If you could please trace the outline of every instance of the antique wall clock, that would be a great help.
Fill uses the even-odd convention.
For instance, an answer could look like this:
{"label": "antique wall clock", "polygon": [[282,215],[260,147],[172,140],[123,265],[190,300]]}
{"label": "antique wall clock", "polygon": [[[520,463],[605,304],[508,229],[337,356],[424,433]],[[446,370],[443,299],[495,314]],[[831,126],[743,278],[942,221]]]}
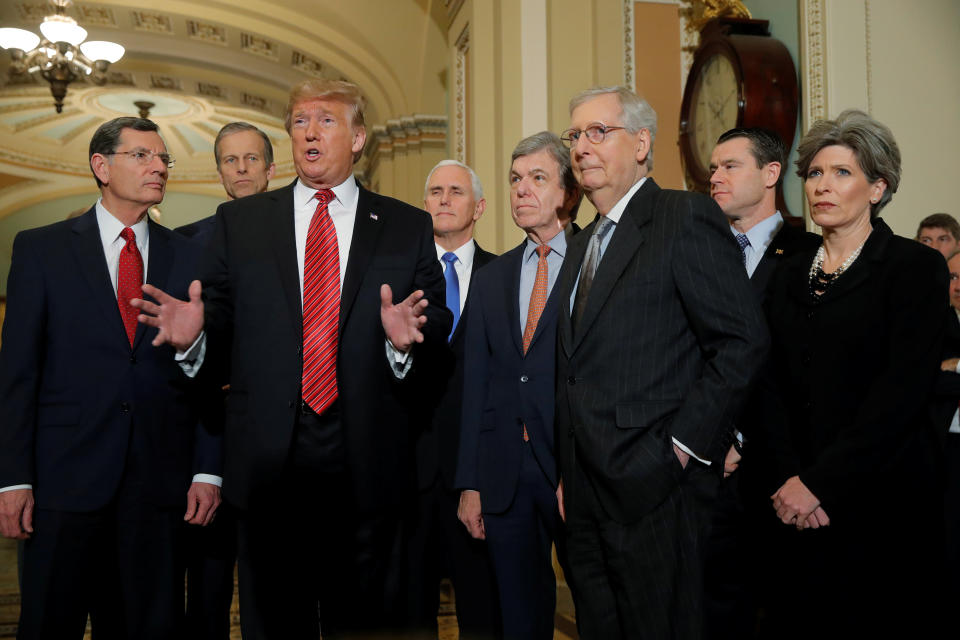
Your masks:
{"label": "antique wall clock", "polygon": [[[711,152],[721,134],[734,127],[765,127],[780,135],[788,149],[792,146],[798,113],[798,92],[796,72],[788,50],[780,41],[769,36],[768,21],[736,18],[717,18],[706,24],[701,32],[701,40],[688,76],[681,106],[679,143],[689,188],[709,193],[709,165]],[[782,196],[778,191],[778,204],[782,204]]]}

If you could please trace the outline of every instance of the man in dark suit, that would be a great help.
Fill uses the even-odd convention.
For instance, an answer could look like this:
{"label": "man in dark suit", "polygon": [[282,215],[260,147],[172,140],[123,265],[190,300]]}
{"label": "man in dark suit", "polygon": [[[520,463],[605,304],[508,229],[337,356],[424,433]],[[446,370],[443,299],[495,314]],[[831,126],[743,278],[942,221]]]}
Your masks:
{"label": "man in dark suit", "polygon": [[[187,552],[187,589],[186,622],[188,637],[200,640],[228,640],[230,631],[230,609],[233,598],[237,540],[236,518],[229,505],[222,505],[214,522],[208,527],[191,531]],[[220,129],[214,143],[214,155],[220,180],[230,200],[266,191],[275,171],[272,143],[265,133],[251,124],[239,121],[229,123]],[[211,389],[209,393],[197,398],[199,412],[207,427],[201,431],[208,438],[215,439],[210,448],[222,454],[223,410],[224,390]],[[205,246],[213,234],[216,216],[210,216],[199,221],[180,227],[175,230]]]}
{"label": "man in dark suit", "polygon": [[[433,353],[446,348],[452,317],[444,305],[444,278],[437,262],[430,217],[420,210],[361,188],[351,174],[366,141],[361,90],[349,82],[311,79],[296,85],[291,91],[286,118],[298,179],[288,187],[226,203],[220,206],[202,281],[192,284],[188,303],[147,287],[160,304],[139,301],[142,322],[162,328],[155,342],[175,345],[189,370],[230,386],[226,410],[225,488],[227,500],[241,510],[239,543],[241,620],[245,638],[316,638],[321,624],[325,639],[340,631],[391,625],[387,613],[397,607],[397,566],[391,563],[399,536],[400,511],[415,488],[408,410],[421,400],[418,369],[430,369]],[[406,297],[395,305],[393,292]]]}
{"label": "man in dark suit", "polygon": [[495,569],[505,638],[552,638],[556,590],[550,545],[559,539],[561,524],[557,495],[557,472],[553,448],[553,402],[556,318],[559,302],[554,285],[567,249],[567,230],[575,216],[581,198],[564,148],[554,133],[542,132],[522,140],[513,151],[510,175],[511,210],[515,223],[528,235],[522,244],[490,263],[476,278],[469,312],[465,352],[464,392],[456,486],[462,490],[458,515],[473,537],[486,540]]}
{"label": "man in dark suit", "polygon": [[499,606],[493,572],[485,542],[473,539],[462,527],[457,517],[459,494],[454,484],[460,434],[460,417],[463,389],[466,313],[471,300],[471,283],[478,270],[496,257],[479,246],[473,238],[474,226],[485,210],[486,204],[479,179],[471,168],[455,160],[443,160],[432,169],[425,183],[424,208],[432,217],[437,257],[446,279],[446,305],[454,314],[454,327],[445,356],[430,372],[431,382],[442,394],[418,421],[422,429],[416,443],[418,496],[410,524],[406,573],[408,609],[412,624],[426,636],[436,638],[440,579],[450,576],[455,591],[457,620],[461,638],[494,638],[500,630]]}
{"label": "man in dark suit", "polygon": [[[705,568],[705,633],[708,638],[744,639],[752,636],[756,623],[758,589],[762,584],[759,571],[761,564],[766,562],[764,538],[760,533],[777,524],[769,516],[769,492],[763,491],[759,482],[761,466],[769,462],[761,455],[749,457],[744,469],[734,474],[740,462],[745,432],[753,439],[762,437],[762,429],[754,426],[763,420],[760,398],[754,398],[747,401],[736,423],[736,430],[725,460],[725,475],[712,517],[710,533],[704,544]],[[758,300],[763,302],[773,272],[778,264],[798,252],[818,247],[820,237],[786,221],[776,207],[776,191],[782,183],[787,151],[782,141],[774,132],[761,128],[730,129],[720,136],[711,156],[711,196],[724,212],[742,254],[744,266]],[[763,451],[759,443],[753,450]]]}
{"label": "man in dark suit", "polygon": [[692,193],[662,190],[649,178],[657,116],[649,105],[628,89],[617,87],[585,91],[571,100],[571,127],[565,134],[577,179],[600,216],[572,241],[559,281],[560,304],[557,362],[557,448],[565,498],[569,573],[581,638],[700,638],[702,622],[701,542],[725,453],[724,437],[766,349],[766,331],[739,254],[720,209],[709,198]]}
{"label": "man in dark suit", "polygon": [[204,447],[195,447],[199,424],[190,399],[190,382],[175,364],[171,347],[152,348],[157,331],[137,324],[137,311],[129,304],[145,281],[183,296],[196,271],[199,252],[192,242],[150,220],[146,210],[163,199],[169,166],[174,165],[153,122],[138,118],[118,118],[100,126],[90,142],[90,165],[102,195],[95,206],[80,217],[18,234],[14,245],[0,363],[0,534],[25,541],[19,638],[82,638],[89,613],[97,636],[124,638],[172,638],[183,634],[183,521],[208,525],[220,501],[218,470]]}

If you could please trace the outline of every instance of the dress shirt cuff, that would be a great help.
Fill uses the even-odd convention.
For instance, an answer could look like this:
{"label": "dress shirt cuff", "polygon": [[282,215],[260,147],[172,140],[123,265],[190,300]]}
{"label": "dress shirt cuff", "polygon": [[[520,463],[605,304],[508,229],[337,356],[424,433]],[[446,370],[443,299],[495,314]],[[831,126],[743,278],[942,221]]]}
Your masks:
{"label": "dress shirt cuff", "polygon": [[742,432],[735,428],[733,430],[733,434],[736,439],[741,446],[744,444],[745,440],[744,436],[743,436]]}
{"label": "dress shirt cuff", "polygon": [[400,380],[404,379],[408,373],[412,365],[413,361],[412,353],[410,351],[406,352],[401,352],[393,346],[389,339],[385,340],[386,355],[392,371],[395,377]]}
{"label": "dress shirt cuff", "polygon": [[960,374],[960,361],[958,361],[958,363],[956,367],[955,368],[955,372],[959,374]]}
{"label": "dress shirt cuff", "polygon": [[192,483],[205,483],[214,485],[218,487],[222,487],[222,478],[219,476],[210,474],[202,473],[198,473],[193,476]]}
{"label": "dress shirt cuff", "polygon": [[21,484],[19,485],[14,485],[0,488],[0,493],[15,490],[28,489],[32,489],[32,484]]}
{"label": "dress shirt cuff", "polygon": [[205,331],[202,331],[195,341],[186,351],[182,352],[178,351],[175,355],[175,360],[180,366],[182,370],[187,377],[194,378],[202,365],[204,360],[206,349],[206,340]]}
{"label": "dress shirt cuff", "polygon": [[687,447],[675,438],[672,438],[673,443],[680,449],[686,453],[700,462],[708,466],[711,465],[711,462],[702,458],[698,456],[692,451]]}

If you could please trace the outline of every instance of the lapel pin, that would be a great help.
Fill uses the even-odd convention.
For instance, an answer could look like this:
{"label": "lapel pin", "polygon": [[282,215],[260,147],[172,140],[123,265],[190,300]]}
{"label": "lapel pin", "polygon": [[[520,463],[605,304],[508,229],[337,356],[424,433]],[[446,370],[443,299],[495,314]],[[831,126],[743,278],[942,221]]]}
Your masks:
{"label": "lapel pin", "polygon": [[370,212],[369,215],[370,219],[376,221],[378,220],[378,216],[376,213]]}
{"label": "lapel pin", "polygon": [[776,249],[775,252],[776,255],[783,255],[784,252],[783,249]]}

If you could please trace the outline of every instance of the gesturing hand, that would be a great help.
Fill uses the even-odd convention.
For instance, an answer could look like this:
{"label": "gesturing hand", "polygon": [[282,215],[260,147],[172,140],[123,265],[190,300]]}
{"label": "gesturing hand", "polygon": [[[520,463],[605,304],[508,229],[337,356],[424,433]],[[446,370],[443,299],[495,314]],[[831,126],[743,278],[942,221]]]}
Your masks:
{"label": "gesturing hand", "polygon": [[142,286],[143,292],[156,300],[157,304],[138,298],[130,301],[131,305],[141,310],[142,313],[138,315],[138,322],[158,329],[157,335],[152,342],[153,346],[159,346],[166,343],[171,345],[178,351],[186,351],[198,338],[203,328],[204,314],[204,307],[201,297],[201,284],[199,280],[193,280],[189,288],[189,301],[178,300],[158,288],[148,284]]}
{"label": "gesturing hand", "polygon": [[427,321],[424,311],[428,305],[428,301],[424,296],[424,292],[420,290],[415,291],[404,300],[396,305],[392,304],[393,296],[391,288],[388,284],[383,284],[380,289],[381,301],[381,320],[387,338],[398,351],[405,352],[409,350],[414,342],[423,342],[424,337],[420,329]]}

